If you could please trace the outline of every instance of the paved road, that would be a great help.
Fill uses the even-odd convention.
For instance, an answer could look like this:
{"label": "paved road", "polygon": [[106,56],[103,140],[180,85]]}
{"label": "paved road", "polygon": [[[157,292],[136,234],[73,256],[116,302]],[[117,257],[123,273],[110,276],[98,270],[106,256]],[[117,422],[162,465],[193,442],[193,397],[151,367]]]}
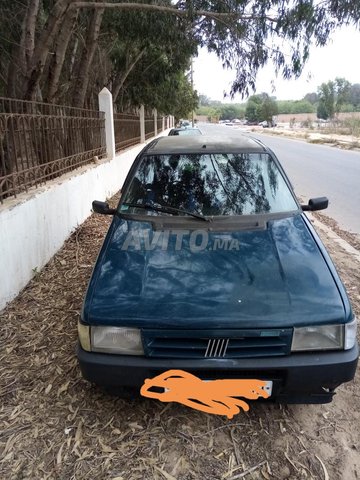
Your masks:
{"label": "paved road", "polygon": [[[287,173],[295,189],[297,195],[301,197],[306,203],[309,198],[314,197],[327,196],[329,200],[329,207],[324,213],[336,220],[341,228],[360,235],[360,152],[346,151],[332,147],[310,144],[302,141],[270,136],[265,134],[249,134],[261,140],[274,151]],[[247,133],[231,127],[215,125],[202,125],[200,127],[204,134],[220,134],[224,135],[238,133]]]}

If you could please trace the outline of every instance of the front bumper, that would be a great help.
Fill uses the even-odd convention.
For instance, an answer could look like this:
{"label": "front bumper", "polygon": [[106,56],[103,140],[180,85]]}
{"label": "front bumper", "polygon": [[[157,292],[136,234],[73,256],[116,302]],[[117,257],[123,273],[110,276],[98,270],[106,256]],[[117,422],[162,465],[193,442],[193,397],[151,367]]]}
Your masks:
{"label": "front bumper", "polygon": [[83,377],[89,381],[104,387],[116,387],[123,386],[140,388],[146,378],[152,378],[170,369],[184,370],[195,375],[204,380],[221,379],[242,379],[249,378],[273,381],[273,391],[271,399],[279,402],[290,403],[327,403],[331,401],[336,387],[353,379],[355,374],[359,354],[358,345],[348,351],[295,353],[288,356],[261,358],[237,359],[193,359],[185,360],[141,357],[85,352],[78,343],[77,354]]}

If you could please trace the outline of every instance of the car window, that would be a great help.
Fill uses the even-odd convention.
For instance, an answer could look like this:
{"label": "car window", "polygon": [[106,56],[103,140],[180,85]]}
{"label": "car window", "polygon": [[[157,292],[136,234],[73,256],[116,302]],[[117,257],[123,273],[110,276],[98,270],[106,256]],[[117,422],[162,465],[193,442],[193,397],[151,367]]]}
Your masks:
{"label": "car window", "polygon": [[200,130],[196,129],[186,128],[188,129],[178,130],[173,134],[176,135],[201,135],[201,134]]}
{"label": "car window", "polygon": [[[208,216],[225,215],[243,215],[277,213],[297,210],[298,207],[290,190],[275,162],[269,154],[251,153],[239,154],[193,154],[151,155],[144,156],[140,163],[127,191],[123,198],[123,203],[131,203],[150,204],[158,206],[169,206]],[[134,213],[140,213],[139,209],[123,205],[120,210]]]}
{"label": "car window", "polygon": [[170,136],[177,135],[191,135],[189,136],[196,135],[200,135],[202,134],[200,130],[196,128],[192,129],[193,128],[185,128],[183,129],[179,129],[171,130],[169,133]]}

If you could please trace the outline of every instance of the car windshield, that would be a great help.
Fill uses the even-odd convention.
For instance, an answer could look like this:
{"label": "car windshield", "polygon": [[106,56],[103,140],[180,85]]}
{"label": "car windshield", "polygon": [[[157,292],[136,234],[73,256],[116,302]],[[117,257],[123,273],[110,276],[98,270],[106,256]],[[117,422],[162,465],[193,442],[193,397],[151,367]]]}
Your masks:
{"label": "car windshield", "polygon": [[[206,216],[245,215],[287,212],[297,210],[298,207],[290,190],[276,164],[270,155],[257,153],[221,154],[190,154],[148,155],[143,157],[121,202],[121,212],[144,214],[144,210],[137,209],[133,204],[151,205],[161,207],[173,207]],[[160,215],[165,213],[147,211],[152,215]]]}

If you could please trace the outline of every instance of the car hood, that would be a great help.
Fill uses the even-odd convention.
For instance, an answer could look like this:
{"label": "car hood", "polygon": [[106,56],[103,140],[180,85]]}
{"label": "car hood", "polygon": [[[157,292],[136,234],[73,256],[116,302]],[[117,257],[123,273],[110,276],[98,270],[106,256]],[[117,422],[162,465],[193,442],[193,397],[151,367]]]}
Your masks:
{"label": "car hood", "polygon": [[187,328],[196,329],[282,327],[311,324],[321,324],[345,321],[345,311],[339,288],[333,277],[335,270],[329,266],[302,214],[286,218],[269,221],[264,229],[249,231],[212,232],[207,230],[169,231],[154,231],[151,222],[141,222],[115,217],[111,226],[95,267],[84,304],[83,319],[86,323],[94,324],[131,326],[154,328]]}

